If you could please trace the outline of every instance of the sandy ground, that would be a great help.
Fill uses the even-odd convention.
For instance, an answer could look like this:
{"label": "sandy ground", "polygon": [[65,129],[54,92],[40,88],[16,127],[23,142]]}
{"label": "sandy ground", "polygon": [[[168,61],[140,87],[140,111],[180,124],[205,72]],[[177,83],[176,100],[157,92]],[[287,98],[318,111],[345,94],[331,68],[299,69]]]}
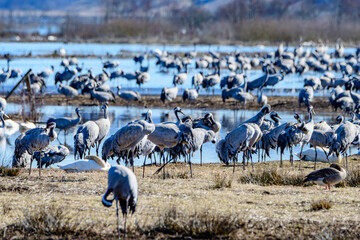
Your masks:
{"label": "sandy ground", "polygon": [[[261,107],[257,104],[256,100],[252,102],[248,102],[245,107],[240,103],[235,100],[230,99],[223,103],[221,96],[200,96],[195,102],[183,102],[181,97],[179,96],[173,101],[164,103],[160,100],[160,95],[142,95],[142,101],[128,103],[117,96],[115,103],[111,102],[109,103],[110,105],[125,106],[135,106],[152,108],[155,107],[172,107],[179,106],[183,108],[192,108],[197,109],[201,108],[212,109],[230,109],[235,110],[246,109],[257,110]],[[48,105],[97,105],[98,101],[91,100],[89,95],[82,95],[72,99],[67,99],[61,95],[46,95],[45,97],[37,98],[33,101]],[[297,97],[283,96],[268,96],[268,102],[272,107],[273,110],[278,111],[302,111],[306,110],[304,106],[299,107]],[[316,112],[330,112],[334,110],[329,105],[328,99],[325,97],[315,97],[312,104]],[[13,95],[8,100],[8,102],[19,103],[28,102],[28,99],[17,95]]]}
{"label": "sandy ground", "polygon": [[[255,165],[255,170],[248,168],[245,172],[239,167],[233,175],[232,168],[217,164],[193,165],[194,176],[190,179],[188,166],[182,163],[171,164],[166,168],[167,178],[162,180],[162,175],[153,175],[158,166],[147,166],[144,179],[142,176],[142,168],[135,167],[139,188],[139,197],[137,209],[134,215],[128,217],[128,238],[182,239],[186,237],[201,238],[264,239],[360,239],[360,211],[359,188],[348,186],[325,191],[323,187],[310,185],[302,186],[301,179],[312,170],[312,163],[303,163],[304,168],[300,170],[291,168],[287,161],[284,169],[278,169],[278,162]],[[46,169],[40,179],[36,170],[30,177],[25,169],[16,177],[0,177],[0,234],[6,239],[16,236],[20,238],[83,238],[109,239],[116,237],[116,221],[115,206],[108,208],[102,207],[101,198],[107,187],[107,172],[73,173],[66,173],[58,169]],[[300,186],[284,185],[244,184],[242,180],[262,171],[277,171],[281,176],[295,182],[300,180]],[[312,211],[311,203],[324,199],[332,205],[330,210]],[[351,168],[358,167],[358,161],[350,161]],[[225,181],[225,185],[218,184],[221,179]],[[327,166],[321,163],[320,167]]]}

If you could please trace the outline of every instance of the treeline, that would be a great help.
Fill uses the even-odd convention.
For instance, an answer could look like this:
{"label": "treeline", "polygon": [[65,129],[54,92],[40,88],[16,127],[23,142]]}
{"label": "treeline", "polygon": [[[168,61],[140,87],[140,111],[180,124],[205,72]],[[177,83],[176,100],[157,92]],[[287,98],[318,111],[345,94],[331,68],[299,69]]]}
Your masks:
{"label": "treeline", "polygon": [[335,41],[339,38],[345,41],[360,41],[360,1],[346,0],[236,0],[211,11],[199,4],[200,0],[195,1],[186,8],[176,0],[166,7],[154,6],[152,0],[103,0],[104,18],[84,21],[74,16],[68,16],[61,26],[61,36],[67,40],[82,39],[91,39],[109,41],[163,42],[196,43],[233,43],[239,41],[264,41],[277,42],[282,41],[297,43],[301,37],[305,41],[323,39]]}

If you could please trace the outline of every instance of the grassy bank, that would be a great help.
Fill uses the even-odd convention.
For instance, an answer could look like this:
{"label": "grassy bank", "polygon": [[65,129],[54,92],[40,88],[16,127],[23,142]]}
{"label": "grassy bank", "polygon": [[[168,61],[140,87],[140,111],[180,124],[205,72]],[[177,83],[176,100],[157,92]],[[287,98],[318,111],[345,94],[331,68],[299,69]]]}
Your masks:
{"label": "grassy bank", "polygon": [[[250,167],[244,172],[239,165],[234,175],[231,168],[218,164],[193,165],[194,178],[190,178],[188,165],[180,163],[167,166],[167,179],[163,180],[161,175],[153,175],[157,166],[146,167],[145,178],[141,178],[142,168],[135,168],[139,184],[139,199],[136,213],[128,218],[128,233],[130,238],[182,238],[187,237],[204,238],[271,239],[298,238],[323,239],[360,238],[358,209],[360,205],[359,197],[360,171],[357,158],[352,157],[349,169],[349,177],[346,182],[329,191],[311,184],[302,185],[302,178],[312,170],[313,163],[302,163],[302,170],[292,169],[287,162],[282,170],[278,168],[278,162],[262,164],[255,164],[255,171]],[[0,234],[8,239],[14,236],[37,239],[42,238],[98,238],[106,239],[116,237],[116,222],[115,207],[106,208],[101,205],[101,198],[107,187],[107,173],[73,173],[67,174],[57,169],[49,169],[42,172],[43,176],[39,179],[35,170],[31,177],[26,170],[21,170],[18,176],[0,176]],[[328,164],[319,164],[322,168]]]}

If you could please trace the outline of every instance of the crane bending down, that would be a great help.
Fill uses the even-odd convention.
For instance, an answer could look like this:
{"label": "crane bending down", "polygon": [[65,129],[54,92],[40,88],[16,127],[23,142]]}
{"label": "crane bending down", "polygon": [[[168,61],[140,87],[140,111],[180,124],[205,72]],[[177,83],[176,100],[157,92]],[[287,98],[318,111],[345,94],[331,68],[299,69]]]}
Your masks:
{"label": "crane bending down", "polygon": [[90,155],[90,151],[91,147],[94,147],[99,134],[99,128],[97,124],[93,121],[87,121],[87,122],[80,126],[77,131],[76,135],[74,137],[74,158],[76,159],[77,153],[81,159],[84,157],[86,149],[87,150],[88,150]]}
{"label": "crane bending down", "polygon": [[[135,211],[137,202],[138,194],[138,186],[136,177],[134,173],[129,169],[123,166],[114,166],[109,169],[108,175],[108,188],[102,199],[102,204],[107,207],[111,207],[114,200],[116,201],[117,227],[118,237],[120,240],[119,215],[119,211],[118,202],[120,202],[120,206],[124,217],[124,239],[126,236],[126,221],[128,209],[132,215]],[[113,193],[114,197],[113,199],[109,200],[107,198],[110,193]]]}
{"label": "crane bending down", "polygon": [[[33,156],[35,152],[41,151],[47,147],[53,141],[57,138],[57,134],[54,130],[57,124],[52,122],[47,124],[46,128],[40,127],[29,130],[18,137],[15,142],[15,153],[14,151],[15,158],[20,158],[26,150],[31,156],[29,172],[29,176],[31,173],[31,165],[33,160]],[[39,176],[41,176],[41,167],[39,167]],[[40,155],[39,160],[41,164],[41,157]]]}

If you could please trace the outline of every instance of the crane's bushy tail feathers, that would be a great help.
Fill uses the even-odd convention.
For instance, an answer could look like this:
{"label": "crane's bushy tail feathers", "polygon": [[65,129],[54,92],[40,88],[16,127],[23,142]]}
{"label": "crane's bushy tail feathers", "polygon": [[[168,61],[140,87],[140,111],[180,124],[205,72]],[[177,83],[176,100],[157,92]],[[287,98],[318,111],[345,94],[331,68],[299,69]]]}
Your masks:
{"label": "crane's bushy tail feathers", "polygon": [[107,189],[106,193],[104,194],[102,200],[102,204],[106,207],[111,207],[112,205],[112,203],[114,199],[110,200],[107,200],[108,195],[111,193],[112,193],[113,189]]}

